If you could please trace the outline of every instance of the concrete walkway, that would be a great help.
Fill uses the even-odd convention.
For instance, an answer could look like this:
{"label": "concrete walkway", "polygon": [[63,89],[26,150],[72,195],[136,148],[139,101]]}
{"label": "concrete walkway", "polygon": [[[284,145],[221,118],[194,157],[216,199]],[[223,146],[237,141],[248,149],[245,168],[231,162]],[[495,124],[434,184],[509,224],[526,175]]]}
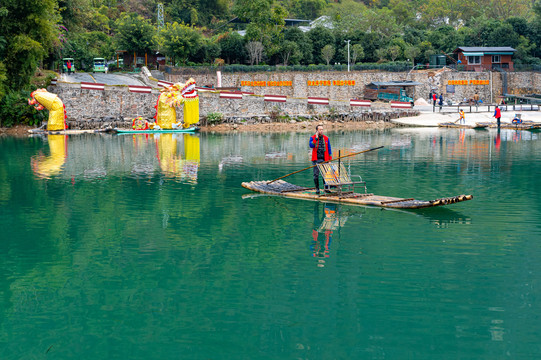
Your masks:
{"label": "concrete walkway", "polygon": [[[450,112],[432,112],[432,109],[423,111],[420,108],[421,114],[414,117],[407,117],[391,120],[391,122],[406,126],[417,127],[437,127],[439,123],[450,122],[454,122],[460,117],[456,111]],[[510,123],[516,114],[522,114],[522,120],[528,120],[541,123],[541,111],[514,111],[510,107],[508,111],[502,111],[501,123]],[[496,123],[492,110],[491,112],[475,112],[471,113],[465,112],[466,125],[473,125],[477,122],[491,122]]]}

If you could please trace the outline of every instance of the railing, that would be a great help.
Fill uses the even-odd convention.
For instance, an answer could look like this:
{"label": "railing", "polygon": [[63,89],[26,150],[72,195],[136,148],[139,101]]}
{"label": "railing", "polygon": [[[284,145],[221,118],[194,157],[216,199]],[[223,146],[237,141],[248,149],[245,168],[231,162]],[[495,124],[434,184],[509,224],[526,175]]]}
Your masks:
{"label": "railing", "polygon": [[[494,112],[496,105],[503,111],[509,111],[510,109],[514,111],[530,111],[541,110],[541,105],[537,104],[483,104],[477,105],[468,103],[468,104],[461,103],[463,104],[451,105],[437,105],[433,106],[433,112],[436,112],[436,108],[440,112],[446,109],[455,109],[456,107],[456,112],[458,112],[462,109],[470,113],[475,112]],[[484,107],[487,110],[483,110]]]}
{"label": "railing", "polygon": [[[347,71],[347,64],[323,65],[324,64],[314,65],[290,65],[286,66],[280,65],[249,65],[233,64],[235,65],[211,66],[187,66],[177,67],[165,66],[165,73],[176,75],[187,74],[206,74],[218,71],[227,72],[283,72],[302,71],[306,72],[325,71],[331,72],[335,71],[339,72],[343,72]],[[393,72],[403,72],[411,70],[411,63],[407,62],[397,62],[393,63],[369,63],[350,65],[350,71],[375,70]]]}

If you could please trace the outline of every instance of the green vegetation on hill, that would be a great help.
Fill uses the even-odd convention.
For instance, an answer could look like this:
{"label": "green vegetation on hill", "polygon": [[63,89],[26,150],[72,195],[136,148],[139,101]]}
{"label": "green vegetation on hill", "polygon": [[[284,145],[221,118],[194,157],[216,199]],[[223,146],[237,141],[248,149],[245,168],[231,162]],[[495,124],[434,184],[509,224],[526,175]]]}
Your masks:
{"label": "green vegetation on hill", "polygon": [[[77,69],[89,67],[93,57],[115,58],[115,50],[124,50],[141,54],[159,51],[167,56],[168,62],[178,65],[219,64],[237,64],[298,65],[347,63],[347,40],[350,40],[350,59],[353,63],[400,62],[426,63],[433,54],[449,53],[459,46],[510,46],[518,50],[515,56],[515,63],[541,64],[541,0],[344,0],[340,1],[318,0],[48,0],[3,0],[0,6],[0,99],[8,92],[32,88],[30,79],[38,67],[53,69],[62,57],[74,57]],[[285,19],[318,20],[308,32],[288,25]],[[158,16],[160,4],[163,8],[164,27],[159,28]],[[239,35],[238,30],[243,30],[244,36]]]}

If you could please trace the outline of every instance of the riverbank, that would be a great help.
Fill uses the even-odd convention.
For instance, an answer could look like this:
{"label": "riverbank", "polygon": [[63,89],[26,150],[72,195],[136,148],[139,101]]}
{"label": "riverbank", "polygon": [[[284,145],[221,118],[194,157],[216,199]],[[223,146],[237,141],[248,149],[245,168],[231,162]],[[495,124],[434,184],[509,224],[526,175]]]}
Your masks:
{"label": "riverbank", "polygon": [[[327,131],[354,130],[378,130],[405,126],[412,127],[437,127],[439,123],[456,121],[459,116],[455,113],[440,113],[424,112],[416,116],[408,117],[402,117],[388,121],[315,121],[256,123],[224,123],[213,125],[201,126],[201,132],[227,133],[232,132],[266,132],[273,133],[296,132],[304,132],[309,133],[315,131],[315,126],[320,123],[324,124]],[[541,112],[537,111],[528,111],[520,112],[504,111],[502,114],[502,123],[510,123],[516,113],[522,113],[522,120],[528,120],[536,122],[541,122]],[[466,125],[473,125],[477,122],[496,122],[491,113],[485,112],[481,113],[465,113]],[[11,128],[0,128],[0,135],[19,136],[28,136],[28,130],[34,128],[26,125],[18,125]]]}
{"label": "riverbank", "polygon": [[205,126],[201,127],[201,132],[218,132],[220,133],[233,132],[315,132],[315,126],[321,123],[325,126],[325,131],[348,130],[377,130],[402,126],[391,122],[377,121],[347,122],[317,121],[302,121],[304,122],[286,123],[279,122],[258,124],[241,124],[235,123],[231,124],[227,123]]}

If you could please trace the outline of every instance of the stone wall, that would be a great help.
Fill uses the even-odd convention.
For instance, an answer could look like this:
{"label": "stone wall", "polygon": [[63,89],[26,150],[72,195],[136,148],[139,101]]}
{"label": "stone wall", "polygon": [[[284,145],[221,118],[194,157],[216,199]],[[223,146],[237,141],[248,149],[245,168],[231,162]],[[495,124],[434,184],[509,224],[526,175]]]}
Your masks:
{"label": "stone wall", "polygon": [[[380,113],[384,119],[414,114],[416,110],[402,111],[392,111],[388,103],[373,102],[370,109],[349,106],[349,99],[362,98],[365,84],[375,81],[408,80],[420,82],[411,92],[415,99],[422,98],[427,99],[431,90],[444,94],[444,99],[456,102],[471,98],[477,91],[482,101],[490,103],[498,102],[502,91],[502,75],[497,72],[488,72],[421,71],[408,73],[370,72],[319,72],[309,73],[301,72],[275,73],[222,74],[222,86],[241,87],[243,91],[254,92],[255,96],[246,96],[242,99],[221,99],[217,93],[200,92],[200,114],[202,118],[211,113],[221,113],[227,118],[245,118],[278,115],[307,117],[337,114],[352,114],[353,119],[369,119],[374,117],[361,114]],[[155,114],[155,106],[159,93],[157,86],[150,94],[130,93],[127,86],[105,86],[105,91],[87,90],[80,89],[79,84],[71,84],[59,82],[56,86],[49,87],[49,91],[57,93],[66,106],[68,121],[74,127],[92,127],[94,123],[118,121],[126,123],[134,117],[141,116],[151,119]],[[531,93],[541,93],[541,73],[508,73],[508,89],[510,93],[520,94]],[[192,75],[199,85],[216,84],[216,74]],[[287,103],[264,102],[263,94],[288,95]],[[241,86],[242,81],[270,82],[275,85],[291,82],[291,86]],[[305,99],[309,97],[326,97],[330,99],[330,105],[309,105]],[[447,93],[447,85],[449,81],[466,81],[468,85],[454,85],[455,93]],[[185,82],[188,76],[168,75],[168,80]],[[476,85],[473,80],[488,80],[490,85]],[[182,109],[178,109],[177,117],[180,121],[183,116]],[[309,86],[308,82],[320,81],[318,86]]]}
{"label": "stone wall", "polygon": [[[392,118],[416,114],[416,110],[391,110],[389,103],[374,103],[371,109],[359,107],[351,108],[348,101],[332,100],[329,105],[309,105],[305,99],[288,98],[287,103],[266,102],[262,96],[246,96],[242,99],[228,99],[220,98],[218,93],[204,92],[199,92],[200,102],[200,117],[204,118],[208,113],[222,113],[226,119],[244,119],[252,117],[293,117],[300,116],[308,118],[319,116],[331,117],[335,115],[337,119],[357,121],[374,120],[381,120],[388,121]],[[91,128],[111,126],[121,127],[131,125],[130,120],[140,115],[150,120],[155,114],[155,107],[159,94],[159,88],[153,89],[151,94],[130,93],[127,86],[106,86],[104,91],[80,89],[80,85],[58,82],[56,86],[50,86],[48,90],[57,94],[65,104],[68,124],[72,128]],[[177,120],[183,120],[183,108],[177,108]]]}
{"label": "stone wall", "polygon": [[[362,98],[365,85],[375,81],[402,81],[409,80],[422,83],[407,93],[415,99],[423,98],[427,100],[432,89],[439,94],[443,93],[444,98],[456,102],[472,98],[476,92],[484,102],[493,103],[499,101],[499,97],[502,93],[502,74],[498,72],[457,72],[449,69],[445,71],[379,72],[298,72],[276,73],[222,73],[222,87],[239,87],[244,91],[253,92],[258,95],[286,95],[291,98],[305,99],[309,97],[327,97],[332,100],[341,101],[347,101],[353,98]],[[508,74],[508,93],[522,94],[535,92],[541,94],[541,74],[529,72],[513,72]],[[217,73],[211,73],[199,75],[177,75],[173,74],[166,74],[166,80],[173,82],[185,82],[189,77],[193,77],[199,85],[217,85]],[[267,83],[291,82],[291,86],[242,86],[243,82]],[[466,81],[468,85],[454,85],[454,93],[447,92],[447,86],[449,80]],[[317,81],[329,83],[330,85],[309,86],[308,84]],[[478,80],[488,80],[489,85],[479,85],[474,83]],[[346,83],[354,81],[356,85],[333,85],[341,81]]]}

